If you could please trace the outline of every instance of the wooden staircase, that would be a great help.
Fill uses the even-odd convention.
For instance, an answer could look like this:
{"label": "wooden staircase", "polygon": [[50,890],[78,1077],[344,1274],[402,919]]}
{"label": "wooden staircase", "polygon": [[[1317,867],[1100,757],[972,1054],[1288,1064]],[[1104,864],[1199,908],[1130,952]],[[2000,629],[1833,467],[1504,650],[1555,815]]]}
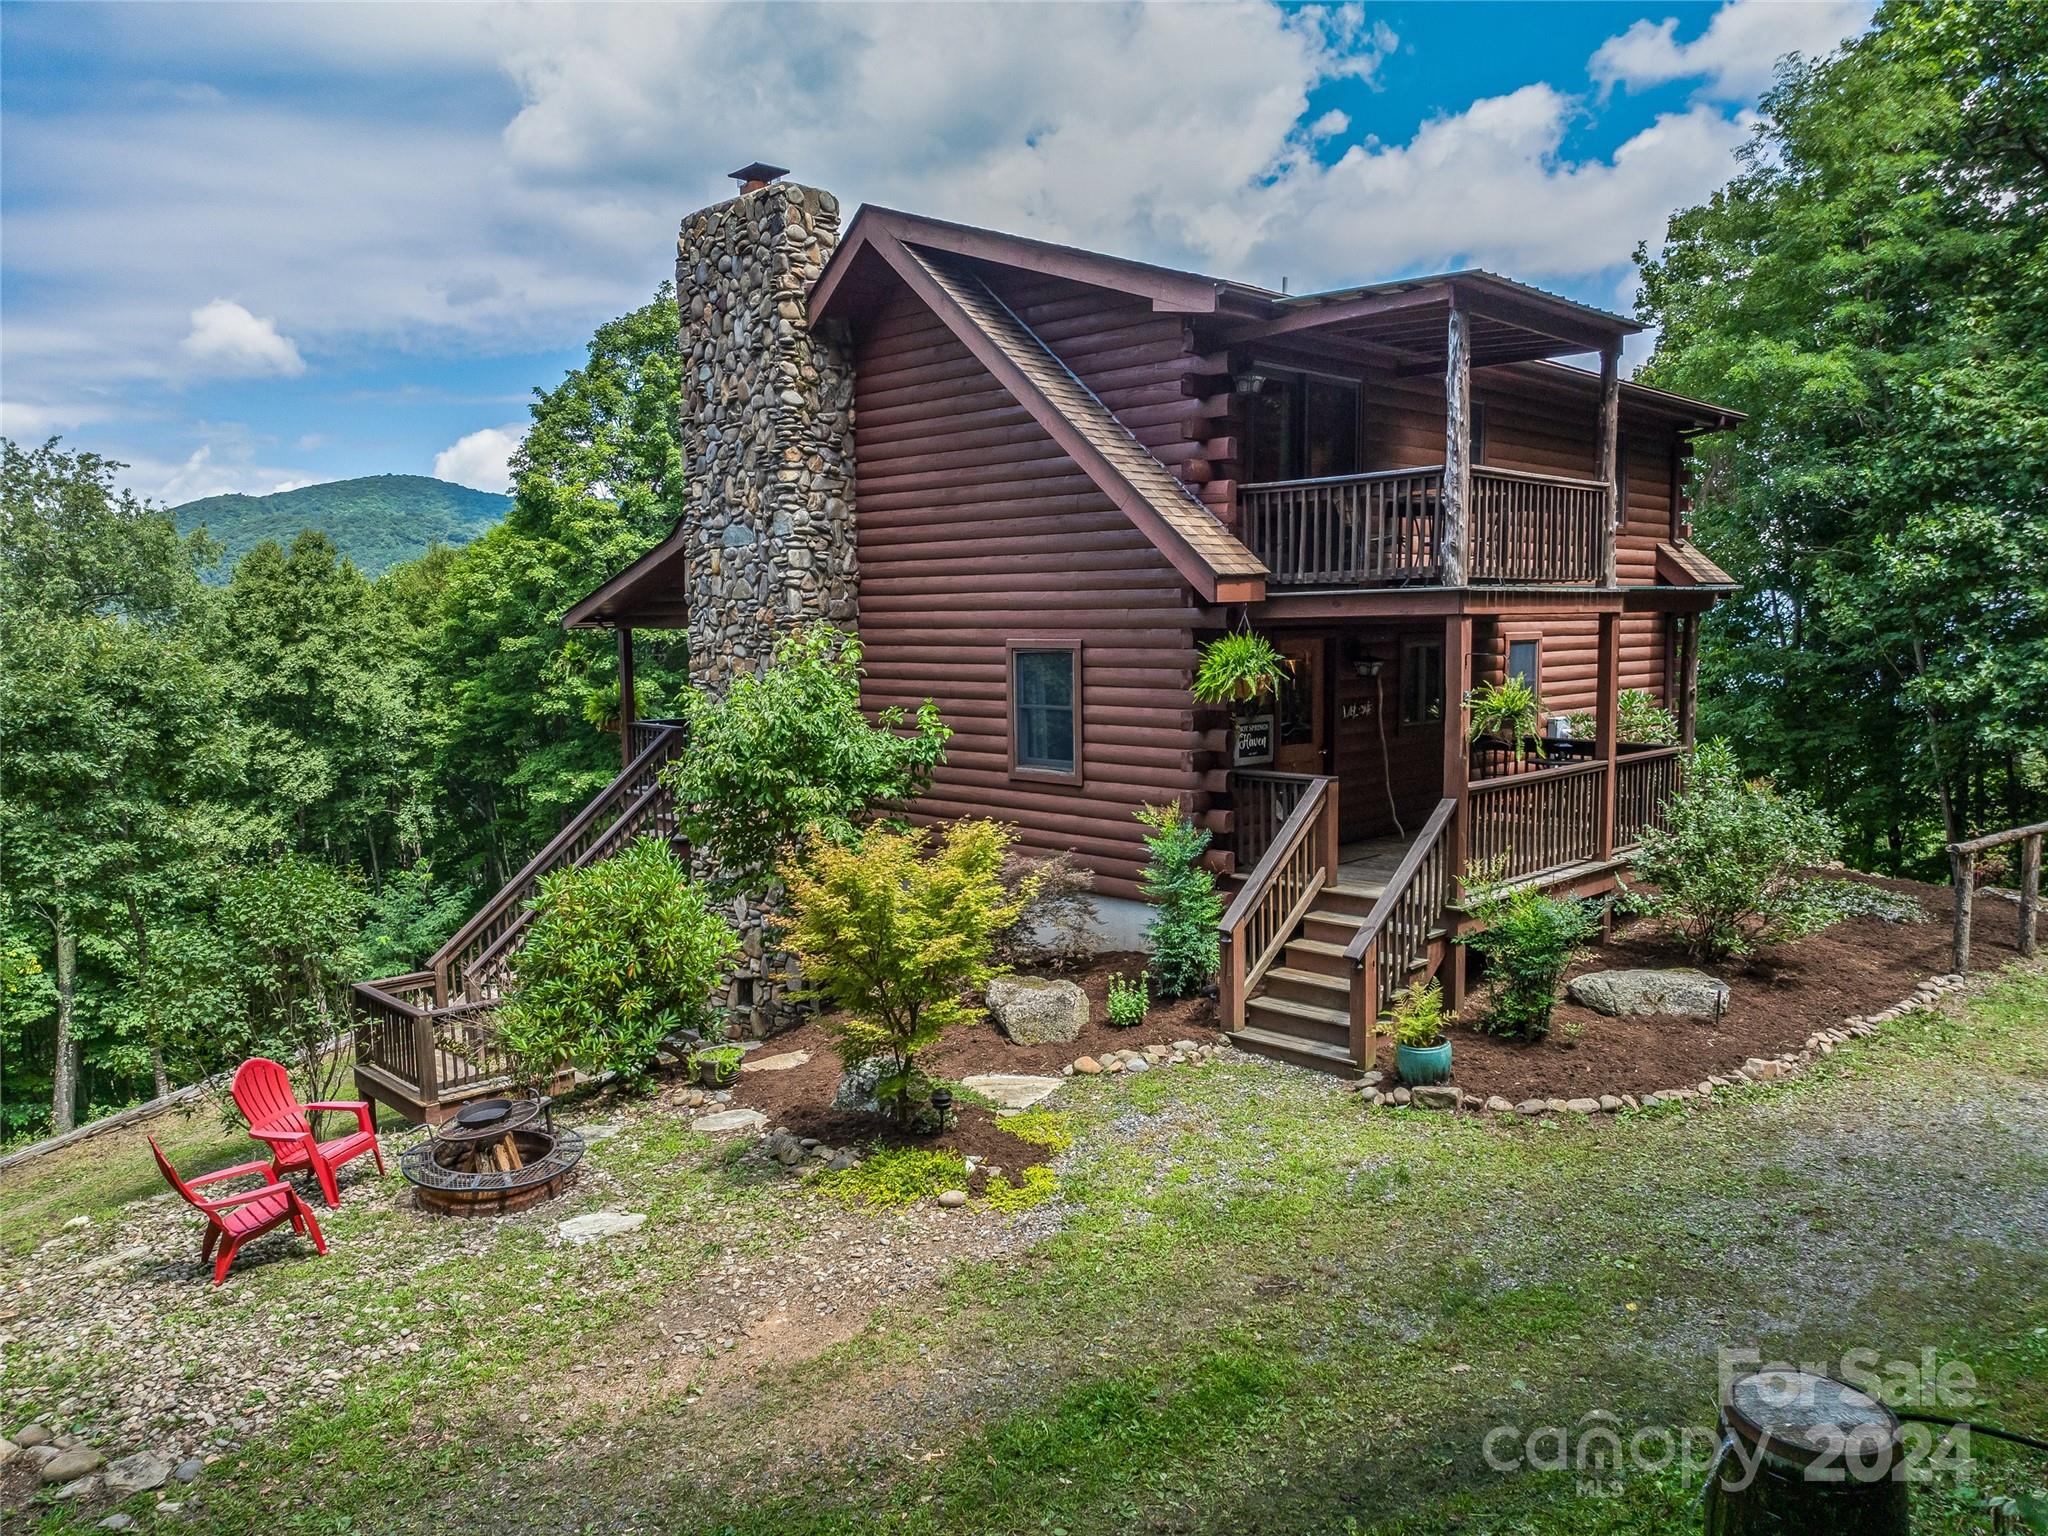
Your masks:
{"label": "wooden staircase", "polygon": [[1304,797],[1238,892],[1219,928],[1224,957],[1218,1005],[1231,1040],[1247,1051],[1342,1076],[1356,1076],[1374,1063],[1373,1024],[1399,991],[1438,972],[1449,952],[1450,899],[1448,830],[1454,802],[1443,800],[1387,881],[1348,883],[1339,878],[1334,836],[1335,784]]}

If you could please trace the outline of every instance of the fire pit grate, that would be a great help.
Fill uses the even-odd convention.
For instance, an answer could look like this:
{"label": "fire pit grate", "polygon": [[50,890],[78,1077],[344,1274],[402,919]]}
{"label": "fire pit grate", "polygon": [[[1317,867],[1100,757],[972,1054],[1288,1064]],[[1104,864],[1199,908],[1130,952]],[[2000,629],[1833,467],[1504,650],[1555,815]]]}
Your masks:
{"label": "fire pit grate", "polygon": [[426,1141],[406,1150],[400,1157],[401,1172],[414,1187],[421,1208],[454,1215],[503,1215],[549,1199],[563,1190],[582,1158],[586,1142],[574,1129],[553,1129],[549,1101],[494,1099],[467,1106]]}

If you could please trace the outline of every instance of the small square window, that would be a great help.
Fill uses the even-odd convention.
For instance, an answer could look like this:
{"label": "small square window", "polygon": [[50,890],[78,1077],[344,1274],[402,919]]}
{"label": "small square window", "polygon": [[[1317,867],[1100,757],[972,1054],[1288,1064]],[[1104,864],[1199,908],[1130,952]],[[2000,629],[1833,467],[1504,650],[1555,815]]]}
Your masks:
{"label": "small square window", "polygon": [[1079,688],[1079,648],[1075,645],[1049,645],[1021,642],[1011,647],[1012,765],[1015,771],[1072,778],[1080,775]]}
{"label": "small square window", "polygon": [[1443,667],[1443,649],[1440,642],[1411,642],[1403,649],[1401,682],[1402,722],[1405,726],[1439,722],[1443,717],[1444,676]]}

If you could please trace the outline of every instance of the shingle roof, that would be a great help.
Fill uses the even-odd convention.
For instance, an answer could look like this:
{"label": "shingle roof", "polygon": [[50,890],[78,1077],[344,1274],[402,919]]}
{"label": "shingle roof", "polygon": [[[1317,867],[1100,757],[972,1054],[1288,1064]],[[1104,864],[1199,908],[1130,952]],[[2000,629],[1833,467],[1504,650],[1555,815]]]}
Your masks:
{"label": "shingle roof", "polygon": [[[1006,384],[1058,439],[1064,428],[1079,438],[1084,451],[1074,455],[1101,483],[1103,469],[1119,483],[1103,486],[1158,543],[1161,530],[1180,551],[1163,542],[1162,551],[1213,598],[1215,578],[1259,581],[1268,569],[1136,439],[1117,417],[982,280],[965,260],[950,254],[907,245],[899,247],[1015,374]],[[1211,580],[1201,581],[1176,554],[1190,555]]]}

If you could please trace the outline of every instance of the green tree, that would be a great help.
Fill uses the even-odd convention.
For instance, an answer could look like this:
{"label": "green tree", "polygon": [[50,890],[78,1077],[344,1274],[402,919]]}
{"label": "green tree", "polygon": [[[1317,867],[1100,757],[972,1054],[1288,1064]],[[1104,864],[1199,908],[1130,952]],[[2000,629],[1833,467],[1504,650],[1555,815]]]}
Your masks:
{"label": "green tree", "polygon": [[431,766],[418,739],[421,679],[405,644],[407,631],[383,597],[321,533],[301,533],[287,551],[266,540],[238,561],[228,585],[220,634],[220,659],[238,678],[238,711],[252,729],[251,785],[289,846],[329,857],[356,857],[377,878],[385,861],[419,856]]}
{"label": "green tree", "polygon": [[1000,872],[1013,834],[996,822],[961,819],[938,834],[873,826],[851,843],[820,841],[801,857],[791,854],[780,866],[791,915],[778,926],[781,940],[802,962],[806,995],[830,1005],[823,1022],[848,1067],[878,1057],[889,1063],[876,1085],[876,1095],[907,1128],[922,1105],[916,1058],[949,1028],[981,1018],[983,1010],[973,1001],[1000,970],[991,960],[995,933],[1012,920],[1023,901],[1004,890]]}
{"label": "green tree", "polygon": [[772,664],[757,675],[740,675],[721,699],[693,692],[682,700],[691,749],[666,770],[685,835],[712,854],[721,887],[756,895],[769,888],[777,861],[815,840],[846,842],[854,836],[857,819],[879,802],[913,797],[927,784],[951,734],[928,699],[913,717],[900,708],[883,710],[871,725],[860,704],[861,649],[857,638],[822,625],[783,636]]}
{"label": "green tree", "polygon": [[1706,203],[1673,216],[1663,254],[1645,264],[1641,315],[1661,330],[1646,381],[1740,406],[1750,422],[1703,447],[1697,501],[1698,536],[1745,583],[1742,594],[1716,611],[1704,632],[1702,728],[1740,741],[1747,762],[1813,794],[1844,820],[1851,858],[1902,868],[1935,866],[1941,844],[1982,825],[2037,820],[2048,808],[2048,528],[2040,488],[2048,482],[2048,218],[2048,14],[1991,0],[1890,0],[1868,32],[1828,60],[1792,63],[1769,98],[1743,173]]}
{"label": "green tree", "polygon": [[1141,880],[1141,892],[1155,907],[1146,935],[1152,950],[1149,970],[1163,996],[1176,999],[1196,992],[1216,975],[1220,962],[1219,922],[1225,910],[1212,873],[1200,862],[1212,839],[1212,832],[1196,825],[1183,806],[1172,803],[1142,808],[1137,818],[1149,829],[1144,837],[1149,858]]}
{"label": "green tree", "polygon": [[[674,294],[666,284],[648,305],[598,328],[584,364],[534,401],[529,433],[515,459],[515,501],[507,517],[450,563],[440,598],[441,624],[432,677],[432,733],[438,745],[435,774],[466,852],[479,847],[486,877],[502,881],[617,772],[618,744],[596,729],[617,718],[619,694],[615,647],[610,635],[561,628],[568,607],[665,538],[684,512],[683,463],[676,437],[680,407]],[[636,687],[642,716],[653,716],[687,686],[686,646],[678,636],[648,636],[636,656]]]}
{"label": "green tree", "polygon": [[[83,1026],[140,1029],[142,1058],[163,1081],[161,1028],[148,1011],[81,1015],[81,949],[138,978],[149,971],[151,927],[187,898],[207,857],[236,842],[238,818],[218,801],[237,778],[242,742],[217,678],[192,643],[191,629],[206,613],[196,574],[207,547],[178,537],[168,518],[112,487],[117,466],[89,454],[65,454],[53,443],[31,453],[0,442],[0,510],[8,535],[0,544],[0,596],[9,620],[0,630],[0,873],[20,908],[42,923],[50,959],[50,1121],[60,1132],[76,1122]],[[118,1074],[121,1039],[105,1040]]]}

